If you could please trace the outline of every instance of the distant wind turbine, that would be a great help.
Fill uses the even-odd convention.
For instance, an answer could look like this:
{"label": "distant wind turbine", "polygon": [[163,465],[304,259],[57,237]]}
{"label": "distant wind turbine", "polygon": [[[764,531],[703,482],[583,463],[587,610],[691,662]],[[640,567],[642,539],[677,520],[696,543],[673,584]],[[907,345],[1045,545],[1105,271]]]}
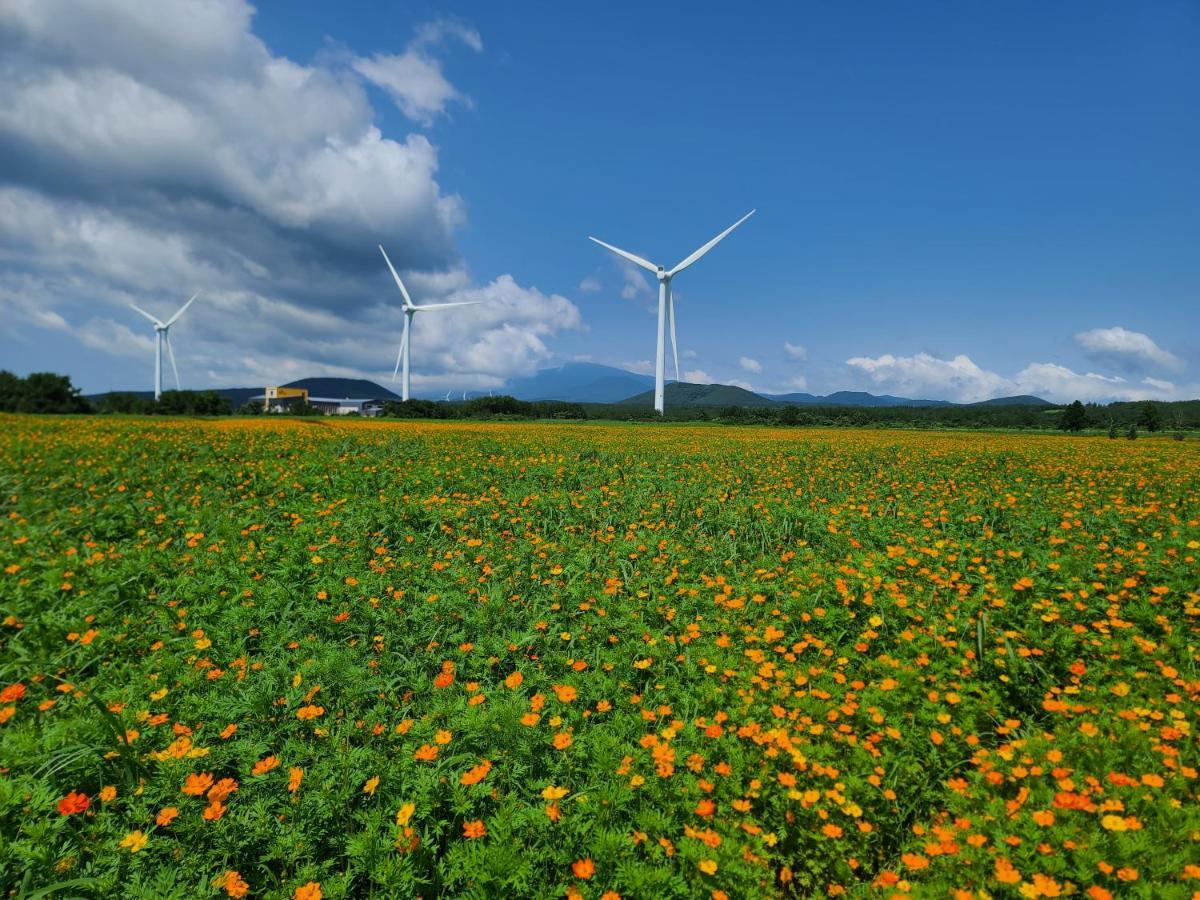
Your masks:
{"label": "distant wind turbine", "polygon": [[162,391],[162,358],[164,342],[174,374],[177,389],[181,388],[178,371],[169,336],[169,329],[183,314],[199,295],[200,291],[197,291],[171,318],[164,322],[134,304],[130,306],[153,323],[156,335],[154,396],[156,401],[160,399]]}
{"label": "distant wind turbine", "polygon": [[416,306],[412,301],[399,275],[381,245],[378,246],[403,297],[404,326],[395,370],[393,376],[394,383],[403,365],[402,400],[408,402],[410,394],[410,335],[413,315],[418,311],[426,311],[460,306],[477,305],[483,301],[464,301]]}
{"label": "distant wind turbine", "polygon": [[449,402],[450,400],[451,394],[451,390],[448,390],[444,398],[444,402]]}
{"label": "distant wind turbine", "polygon": [[622,257],[655,274],[659,282],[659,295],[655,394],[654,407],[659,414],[664,412],[665,377],[665,329],[669,327],[675,367],[676,381],[680,381],[671,282],[673,277],[692,265],[757,211],[752,211],[669,270],[593,237],[589,239]]}

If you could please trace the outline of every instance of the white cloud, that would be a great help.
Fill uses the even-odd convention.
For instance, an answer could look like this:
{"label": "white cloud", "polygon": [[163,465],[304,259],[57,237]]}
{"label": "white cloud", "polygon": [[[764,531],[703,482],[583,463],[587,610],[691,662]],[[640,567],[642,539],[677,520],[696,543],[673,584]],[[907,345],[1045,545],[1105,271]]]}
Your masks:
{"label": "white cloud", "polygon": [[[414,341],[414,384],[446,377],[483,387],[526,372],[549,357],[548,338],[582,324],[573,303],[501,275],[477,286],[455,247],[455,230],[465,219],[463,200],[437,183],[438,150],[424,135],[384,136],[356,71],[333,63],[304,65],[272,53],[251,30],[253,9],[241,0],[159,0],[3,0],[0,9],[0,154],[5,163],[0,193],[0,338],[22,342],[29,328],[73,333],[80,343],[122,358],[150,351],[131,301],[161,315],[172,311],[197,287],[205,292],[172,333],[184,382],[231,385],[322,373],[390,379],[399,331],[398,296],[374,244],[383,242],[417,300],[482,298],[486,305],[420,317]],[[446,82],[436,55],[451,40],[481,50],[479,35],[461,24],[439,21],[421,27],[404,52],[429,64],[412,83],[391,83],[390,91],[419,122],[441,114],[462,95]]]}
{"label": "white cloud", "polygon": [[785,384],[788,391],[802,392],[807,390],[807,379],[802,375],[797,375],[792,378]]}
{"label": "white cloud", "polygon": [[847,365],[866,376],[873,388],[916,399],[944,399],[960,402],[976,402],[1002,396],[1032,394],[1054,402],[1068,402],[1074,400],[1105,402],[1113,400],[1178,399],[1187,393],[1169,382],[1152,379],[1131,382],[1121,377],[1090,372],[1081,374],[1061,365],[1050,363],[1032,363],[1011,378],[981,368],[964,354],[947,360],[923,353],[908,357],[885,354],[877,358],[857,357],[847,360]]}
{"label": "white cloud", "polygon": [[649,360],[635,360],[618,363],[618,367],[637,374],[650,375],[655,373],[655,365],[653,361]]}
{"label": "white cloud", "polygon": [[1116,326],[1110,328],[1100,328],[1077,333],[1074,338],[1090,358],[1111,364],[1128,372],[1137,372],[1148,368],[1161,368],[1180,373],[1184,368],[1183,361],[1169,352],[1159,347],[1148,335]]}
{"label": "white cloud", "polygon": [[802,361],[806,360],[808,353],[807,348],[801,345],[795,345],[789,342],[785,341],[783,346],[788,357],[793,360]]}
{"label": "white cloud", "polygon": [[715,383],[715,379],[705,371],[700,369],[694,369],[683,372],[683,380],[690,383],[705,384]]}
{"label": "white cloud", "polygon": [[739,365],[744,370],[753,373],[760,373],[763,367],[760,362],[752,358],[742,355],[739,359]]}
{"label": "white cloud", "polygon": [[478,52],[482,50],[482,40],[477,32],[460,24],[442,20],[422,27],[402,54],[375,54],[370,58],[356,57],[350,62],[355,71],[385,91],[409,119],[427,125],[444,112],[451,100],[470,105],[469,99],[454,87],[443,74],[441,62],[431,53],[452,37]]}
{"label": "white cloud", "polygon": [[740,379],[728,379],[725,383],[729,385],[739,387],[745,390],[753,392],[755,389],[750,383]]}
{"label": "white cloud", "polygon": [[602,290],[602,285],[598,278],[594,276],[588,276],[581,281],[579,285],[579,290],[585,293],[595,293]]}

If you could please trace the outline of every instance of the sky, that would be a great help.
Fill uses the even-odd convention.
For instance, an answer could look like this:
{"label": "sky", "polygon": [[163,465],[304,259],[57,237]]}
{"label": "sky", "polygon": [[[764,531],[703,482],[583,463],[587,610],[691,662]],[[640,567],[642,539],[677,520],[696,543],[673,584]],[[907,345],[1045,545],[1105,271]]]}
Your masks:
{"label": "sky", "polygon": [[484,301],[476,306],[417,316],[412,360],[415,395],[502,389],[507,379],[583,359],[649,373],[654,361],[657,290],[652,278],[586,239],[590,234],[669,267],[752,209],[757,214],[673,283],[684,380],[732,383],[763,392],[858,390],[966,402],[1028,392],[1054,401],[1200,398],[1200,6],[1193,2],[729,4],[428,3],[196,0],[0,0],[0,369],[65,372],[87,392],[153,387],[153,329],[128,304],[168,317],[198,289],[203,294],[171,330],[183,388],[258,386],[318,375],[365,377],[390,386],[401,326],[400,298],[375,245],[384,244],[417,302]]}

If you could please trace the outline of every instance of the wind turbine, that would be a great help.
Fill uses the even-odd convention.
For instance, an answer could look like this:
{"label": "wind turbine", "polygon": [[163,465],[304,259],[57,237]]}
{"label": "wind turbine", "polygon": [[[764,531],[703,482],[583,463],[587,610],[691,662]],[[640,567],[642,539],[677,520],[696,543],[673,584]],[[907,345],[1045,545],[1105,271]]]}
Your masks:
{"label": "wind turbine", "polygon": [[404,327],[395,370],[393,376],[393,383],[403,364],[402,401],[408,401],[410,393],[410,335],[413,315],[417,312],[461,306],[476,305],[483,301],[464,301],[435,304],[417,305],[413,303],[401,279],[381,245],[378,246],[403,297]]}
{"label": "wind turbine", "polygon": [[671,282],[673,277],[692,265],[757,211],[752,211],[669,270],[593,237],[589,239],[622,257],[655,274],[659,283],[659,296],[655,393],[654,408],[660,414],[664,412],[665,375],[665,329],[669,326],[675,367],[676,381],[680,381]]}
{"label": "wind turbine", "polygon": [[176,363],[169,337],[169,329],[183,314],[199,295],[201,291],[197,291],[171,318],[164,322],[134,304],[129,305],[153,323],[156,335],[155,364],[155,381],[154,394],[156,402],[160,399],[162,391],[162,357],[164,341],[174,374],[177,390],[181,386]]}

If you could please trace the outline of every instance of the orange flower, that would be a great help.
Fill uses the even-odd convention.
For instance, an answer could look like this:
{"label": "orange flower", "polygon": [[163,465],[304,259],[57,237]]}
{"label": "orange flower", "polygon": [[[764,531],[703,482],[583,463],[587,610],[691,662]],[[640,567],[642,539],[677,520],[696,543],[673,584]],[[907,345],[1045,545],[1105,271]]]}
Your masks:
{"label": "orange flower", "polygon": [[482,838],[486,833],[486,828],[482,820],[465,822],[463,828],[464,836],[469,839]]}
{"label": "orange flower", "polygon": [[316,705],[307,705],[296,711],[296,717],[301,720],[307,720],[319,717],[325,713],[324,707]]}
{"label": "orange flower", "polygon": [[698,865],[699,869],[706,875],[714,875],[718,869],[718,864],[714,859],[701,859]]}
{"label": "orange flower", "polygon": [[0,703],[13,703],[21,699],[26,694],[26,686],[22,683],[14,683],[0,691]]}
{"label": "orange flower", "polygon": [[552,785],[543,789],[541,793],[542,798],[550,801],[554,801],[563,798],[568,792],[567,788]]}
{"label": "orange flower", "polygon": [[224,740],[228,739],[237,731],[238,727],[236,724],[228,724],[220,733],[220,737]]}
{"label": "orange flower", "polygon": [[1015,884],[1021,881],[1022,877],[1009,860],[1005,858],[1000,858],[995,861],[994,867],[995,877],[998,882],[1005,884]]}
{"label": "orange flower", "polygon": [[521,672],[517,671],[512,673],[504,679],[504,683],[507,688],[514,690],[522,684],[524,679]]}
{"label": "orange flower", "polygon": [[591,858],[579,859],[572,864],[572,871],[577,878],[584,879],[588,879],[592,878],[595,872],[595,866]]}
{"label": "orange flower", "polygon": [[319,882],[311,881],[306,884],[295,889],[294,896],[294,900],[322,900],[322,892]]}
{"label": "orange flower", "polygon": [[214,880],[214,886],[225,890],[228,896],[238,898],[245,896],[249,892],[249,887],[236,870],[226,870],[226,872]]}
{"label": "orange flower", "polygon": [[553,741],[553,746],[559,750],[563,750],[571,746],[573,739],[569,733],[563,732],[555,734]]}
{"label": "orange flower", "polygon": [[904,853],[901,858],[902,862],[910,869],[916,871],[924,868],[929,865],[929,859],[920,854],[908,853]]}
{"label": "orange flower", "polygon": [[156,815],[156,824],[161,827],[168,827],[174,819],[178,816],[179,812],[176,807],[171,806],[163,809]]}
{"label": "orange flower", "polygon": [[559,701],[565,703],[573,702],[577,697],[577,691],[572,685],[553,685],[553,689]]}
{"label": "orange flower", "polygon": [[220,800],[213,800],[203,811],[203,816],[205,820],[212,822],[219,821],[227,809]]}
{"label": "orange flower", "polygon": [[117,788],[111,785],[107,785],[102,788],[98,796],[102,802],[110,802],[116,798],[118,793]]}
{"label": "orange flower", "polygon": [[213,777],[211,773],[204,772],[190,774],[186,777],[182,792],[187,795],[192,796],[200,796],[206,793],[213,783]]}
{"label": "orange flower", "polygon": [[208,792],[207,796],[210,801],[223,803],[229,796],[232,793],[238,789],[237,782],[231,778],[223,778],[216,782]]}
{"label": "orange flower", "polygon": [[482,781],[488,774],[492,765],[490,761],[485,759],[479,764],[471,768],[461,776],[460,783],[464,785],[473,785]]}
{"label": "orange flower", "polygon": [[822,833],[828,837],[834,839],[842,837],[843,833],[843,829],[835,824],[831,823],[828,823],[822,827]]}
{"label": "orange flower", "polygon": [[272,754],[256,762],[252,770],[252,776],[258,776],[273,770],[280,765],[279,759]]}
{"label": "orange flower", "polygon": [[439,751],[438,747],[428,744],[423,744],[414,754],[414,759],[421,761],[432,761],[437,758]]}
{"label": "orange flower", "polygon": [[304,773],[303,769],[296,767],[291,767],[289,771],[288,791],[294,793],[299,789]]}
{"label": "orange flower", "polygon": [[71,791],[59,801],[57,809],[61,815],[66,816],[81,813],[88,809],[90,802],[89,796],[81,792]]}
{"label": "orange flower", "polygon": [[435,733],[434,739],[436,744],[445,745],[450,743],[452,739],[452,734],[449,730],[441,729]]}
{"label": "orange flower", "polygon": [[1046,810],[1040,810],[1032,813],[1032,817],[1035,823],[1040,826],[1046,827],[1054,824],[1055,820],[1055,816],[1053,812]]}

